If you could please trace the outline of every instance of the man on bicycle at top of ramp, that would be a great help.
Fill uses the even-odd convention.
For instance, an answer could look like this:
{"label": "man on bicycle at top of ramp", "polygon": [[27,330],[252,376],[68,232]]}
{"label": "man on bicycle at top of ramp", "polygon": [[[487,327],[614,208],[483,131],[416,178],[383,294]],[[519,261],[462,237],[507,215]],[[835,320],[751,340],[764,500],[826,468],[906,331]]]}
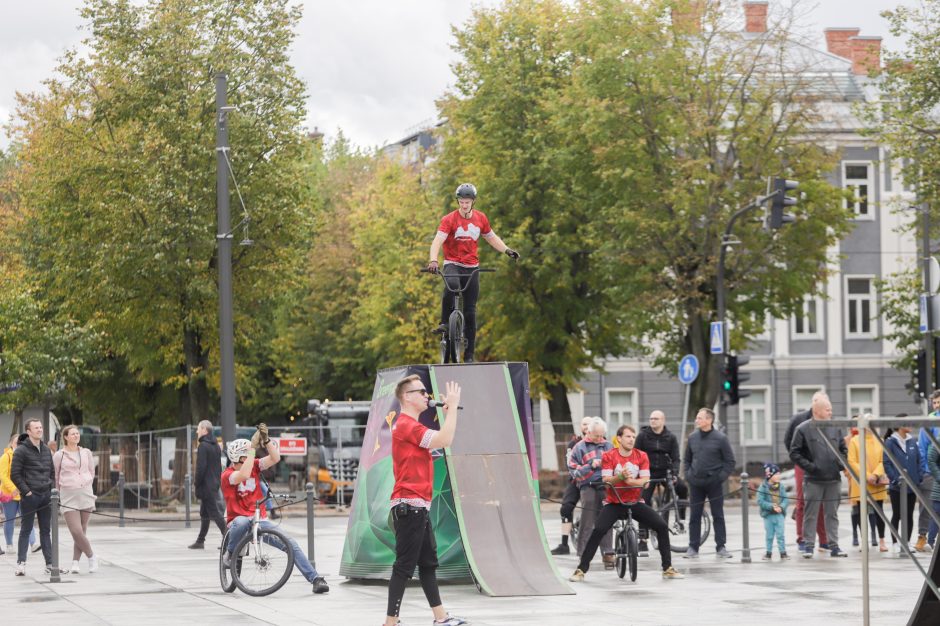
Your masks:
{"label": "man on bicycle at top of ramp", "polygon": [[[221,475],[221,486],[226,506],[226,519],[229,529],[224,560],[230,567],[232,551],[239,541],[251,527],[255,508],[264,497],[261,472],[277,464],[281,457],[276,443],[269,438],[267,424],[261,423],[251,441],[239,438],[228,443],[226,452],[231,464]],[[324,578],[320,576],[294,539],[289,537],[281,531],[288,538],[295,565],[312,585],[312,591],[317,594],[329,592],[329,587]],[[266,508],[260,508],[260,528],[277,528],[275,524],[267,520]],[[264,446],[269,455],[261,459],[255,459],[256,448],[260,446]]]}
{"label": "man on bicycle at top of ramp", "polygon": [[[451,290],[466,286],[463,293],[464,305],[465,331],[467,343],[463,362],[473,362],[476,325],[475,320],[476,304],[479,294],[479,273],[472,271],[479,267],[478,241],[481,236],[496,250],[515,260],[519,259],[519,253],[508,247],[492,230],[487,216],[483,212],[472,208],[478,192],[470,182],[459,185],[455,193],[458,203],[458,209],[443,217],[430,248],[430,260],[426,269],[433,274],[439,271],[438,255],[443,247],[444,263],[443,273]],[[449,317],[454,309],[454,298],[445,287],[442,298],[441,325],[437,332],[445,332]]]}
{"label": "man on bicycle at top of ramp", "polygon": [[646,453],[634,448],[636,433],[633,426],[625,424],[617,429],[618,446],[604,453],[602,457],[602,480],[609,485],[607,499],[582,554],[578,567],[569,579],[573,582],[582,582],[603,536],[611,529],[617,520],[626,519],[628,510],[632,512],[633,519],[657,533],[659,550],[662,562],[663,579],[679,579],[685,577],[672,567],[668,527],[663,518],[640,498],[641,490],[650,480],[649,461]]}

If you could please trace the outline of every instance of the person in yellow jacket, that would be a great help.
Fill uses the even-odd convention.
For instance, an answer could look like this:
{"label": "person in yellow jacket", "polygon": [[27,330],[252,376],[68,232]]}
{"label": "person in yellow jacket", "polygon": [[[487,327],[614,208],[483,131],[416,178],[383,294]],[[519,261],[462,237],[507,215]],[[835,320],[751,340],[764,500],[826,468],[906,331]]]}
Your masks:
{"label": "person in yellow jacket", "polygon": [[[883,446],[880,440],[870,429],[866,429],[865,435],[866,455],[866,470],[860,473],[860,462],[859,433],[852,436],[847,445],[848,451],[847,460],[853,472],[866,480],[867,490],[874,500],[875,506],[883,512],[883,506],[888,497],[888,481],[883,462]],[[856,519],[860,520],[860,505],[859,501],[861,493],[858,483],[849,474],[849,497],[852,508],[853,525]],[[881,516],[874,512],[869,514],[869,522],[872,526],[872,530],[877,529],[880,552],[888,552],[885,540],[885,523]]]}
{"label": "person in yellow jacket", "polygon": [[[20,510],[20,494],[11,479],[11,466],[14,449],[17,445],[18,435],[12,435],[8,445],[0,456],[0,500],[5,518],[4,527],[5,542],[7,551],[13,551],[14,546],[12,544],[14,533],[15,520]],[[35,527],[30,536],[30,545],[33,552],[37,551],[41,547],[37,539]],[[0,554],[4,553],[0,549]]]}

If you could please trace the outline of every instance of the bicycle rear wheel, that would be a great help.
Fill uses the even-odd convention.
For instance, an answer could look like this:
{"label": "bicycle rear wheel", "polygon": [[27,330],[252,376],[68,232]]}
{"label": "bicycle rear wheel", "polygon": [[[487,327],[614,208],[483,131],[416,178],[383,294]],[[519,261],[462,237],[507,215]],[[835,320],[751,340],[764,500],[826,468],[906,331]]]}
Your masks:
{"label": "bicycle rear wheel", "polygon": [[241,564],[232,571],[232,577],[240,590],[251,596],[265,596],[278,590],[285,584],[293,569],[294,557],[289,541],[283,533],[274,529],[258,529],[256,544],[250,531],[239,543],[236,551]]}
{"label": "bicycle rear wheel", "polygon": [[638,541],[637,532],[635,528],[631,526],[625,530],[627,549],[627,559],[629,567],[631,581],[635,581],[637,577],[638,567],[637,559],[638,555]]}
{"label": "bicycle rear wheel", "polygon": [[466,341],[464,334],[464,317],[461,311],[456,310],[451,313],[449,318],[448,329],[448,333],[452,363],[459,363],[463,362],[464,352]]}
{"label": "bicycle rear wheel", "polygon": [[619,578],[624,578],[627,567],[627,550],[625,532],[621,531],[616,534],[615,546],[616,552],[616,570]]}

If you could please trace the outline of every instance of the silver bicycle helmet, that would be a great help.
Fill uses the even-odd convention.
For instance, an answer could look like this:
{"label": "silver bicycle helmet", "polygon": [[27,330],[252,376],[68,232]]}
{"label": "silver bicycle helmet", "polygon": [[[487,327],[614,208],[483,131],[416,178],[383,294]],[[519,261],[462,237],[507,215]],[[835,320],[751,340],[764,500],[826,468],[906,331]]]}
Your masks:
{"label": "silver bicycle helmet", "polygon": [[246,457],[251,449],[251,442],[246,439],[238,439],[228,442],[226,452],[231,463],[238,463],[242,457]]}

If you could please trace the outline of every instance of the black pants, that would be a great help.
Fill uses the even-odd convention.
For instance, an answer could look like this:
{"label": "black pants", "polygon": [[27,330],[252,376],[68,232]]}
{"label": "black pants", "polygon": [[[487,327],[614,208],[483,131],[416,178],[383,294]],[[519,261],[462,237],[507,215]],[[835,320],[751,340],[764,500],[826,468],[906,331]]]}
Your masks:
{"label": "black pants", "polygon": [[52,561],[51,529],[52,513],[50,505],[51,497],[51,492],[39,493],[33,492],[31,496],[21,495],[21,526],[18,540],[17,561],[22,562],[26,561],[29,544],[29,538],[33,528],[34,520],[38,519],[40,544],[46,565],[51,565]]}
{"label": "black pants", "polygon": [[572,523],[574,511],[580,499],[580,489],[573,481],[569,481],[564,493],[560,512],[562,523]]}
{"label": "black pants", "polygon": [[[680,479],[676,479],[675,486],[676,494],[679,499],[688,499],[688,487],[686,483]],[[652,499],[653,493],[658,483],[654,483],[646,486],[642,491],[641,498],[647,504],[652,505]],[[648,538],[648,528],[641,524],[640,527],[640,537],[644,540]],[[678,514],[680,519],[685,520],[686,514],[686,507],[678,507]],[[651,478],[665,479],[667,475],[651,474]]]}
{"label": "black pants", "polygon": [[430,607],[442,605],[436,579],[436,568],[438,567],[437,548],[427,509],[400,504],[392,508],[392,515],[396,540],[396,558],[389,583],[387,616],[398,616],[407,580],[413,577],[415,567],[419,567],[419,577],[426,597]]}
{"label": "black pants", "polygon": [[704,509],[705,499],[709,502],[716,545],[718,549],[724,547],[726,542],[726,528],[723,510],[723,482],[715,482],[704,485],[698,485],[691,484],[690,488],[691,496],[690,500],[691,516],[689,527],[690,537],[689,547],[697,551],[701,543],[701,521]]}
{"label": "black pants", "polygon": [[[463,312],[465,323],[464,332],[467,342],[464,359],[472,359],[474,355],[476,326],[476,306],[479,295],[479,273],[472,271],[477,268],[468,268],[452,264],[445,264],[442,270],[443,274],[450,289],[460,289],[465,287],[463,294]],[[441,323],[446,325],[455,307],[455,294],[448,289],[443,289]]]}
{"label": "black pants", "polygon": [[[891,525],[895,528],[900,536],[900,522],[902,513],[901,506],[901,495],[900,491],[889,490],[889,496],[892,507]],[[914,526],[914,510],[916,498],[914,494],[909,492],[907,495],[906,528],[907,532],[904,541],[909,543]],[[892,543],[896,543],[896,540],[892,534]],[[900,488],[906,488],[905,484]]]}
{"label": "black pants", "polygon": [[631,510],[633,519],[643,525],[657,533],[658,544],[663,570],[668,569],[671,565],[670,537],[667,525],[661,516],[645,503],[638,502],[631,505],[613,504],[608,503],[604,505],[596,522],[592,533],[582,554],[578,568],[583,572],[587,572],[591,561],[595,555],[602,538],[613,526],[616,521],[627,517],[627,511]]}
{"label": "black pants", "polygon": [[226,530],[226,526],[223,513],[223,506],[219,498],[218,492],[215,491],[200,499],[200,509],[199,513],[201,522],[200,529],[196,542],[201,544],[205,541],[211,522],[214,522],[224,537]]}

